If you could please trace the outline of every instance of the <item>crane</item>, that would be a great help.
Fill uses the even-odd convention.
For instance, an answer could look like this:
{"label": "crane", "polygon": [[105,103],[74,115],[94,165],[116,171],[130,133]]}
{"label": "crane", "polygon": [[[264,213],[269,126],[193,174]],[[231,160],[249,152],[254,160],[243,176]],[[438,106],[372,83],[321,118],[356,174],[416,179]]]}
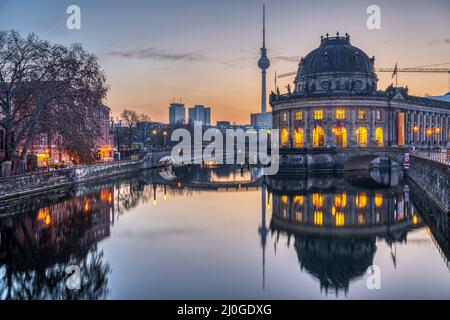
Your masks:
{"label": "crane", "polygon": [[[445,65],[446,65],[450,64],[450,62],[446,63],[434,64],[432,65],[415,67],[397,68],[381,68],[381,67],[376,69],[377,72],[390,73],[394,73],[395,69],[398,73],[402,72],[409,73],[447,73],[449,76],[449,90],[450,88],[450,68],[441,68],[443,67],[436,68],[436,66]],[[298,73],[296,72],[287,72],[289,73],[284,73],[277,76],[277,78],[282,78],[296,75]]]}

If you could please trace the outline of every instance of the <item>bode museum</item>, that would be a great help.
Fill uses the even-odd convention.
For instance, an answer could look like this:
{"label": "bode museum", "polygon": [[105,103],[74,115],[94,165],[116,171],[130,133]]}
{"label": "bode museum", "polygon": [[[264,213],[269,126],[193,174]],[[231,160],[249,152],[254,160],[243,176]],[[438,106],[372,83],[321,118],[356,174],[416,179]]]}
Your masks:
{"label": "bode museum", "polygon": [[337,33],[335,37],[321,36],[320,46],[300,60],[293,88],[289,85],[285,94],[280,94],[279,90],[270,94],[270,104],[272,108],[273,128],[279,129],[281,162],[292,164],[302,162],[301,154],[326,152],[333,149],[337,152],[349,149],[396,147],[406,147],[413,146],[417,148],[446,147],[450,142],[450,102],[409,95],[408,88],[389,86],[385,91],[377,89],[377,77],[374,66],[375,58],[370,58],[365,52],[351,44],[349,35],[341,36]]}

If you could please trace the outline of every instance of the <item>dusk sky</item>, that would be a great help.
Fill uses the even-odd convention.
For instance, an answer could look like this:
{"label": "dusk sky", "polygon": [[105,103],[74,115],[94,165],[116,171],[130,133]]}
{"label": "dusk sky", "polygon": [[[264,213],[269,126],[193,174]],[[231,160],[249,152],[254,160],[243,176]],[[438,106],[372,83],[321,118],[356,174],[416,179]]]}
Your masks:
{"label": "dusk sky", "polygon": [[[271,66],[268,72],[268,91],[274,90],[274,71],[279,74],[296,70],[299,58],[318,46],[321,34],[349,33],[353,45],[376,57],[376,67],[393,67],[397,60],[399,67],[432,65],[450,62],[450,0],[413,1],[393,0],[331,1],[291,0],[287,1],[237,0],[217,1],[213,0],[123,1],[99,0],[73,1],[53,0],[0,0],[0,30],[17,29],[23,34],[34,32],[44,39],[63,44],[80,43],[89,51],[96,54],[106,73],[110,91],[106,102],[115,118],[123,108],[131,108],[148,115],[155,121],[168,122],[168,106],[172,99],[181,99],[189,107],[195,104],[203,104],[212,107],[212,121],[225,120],[250,123],[249,113],[260,110],[260,71],[257,66],[261,44],[262,3],[267,4],[267,46]],[[398,77],[399,85],[408,85],[411,95],[440,95],[449,91],[449,76],[445,74],[408,74],[400,73]],[[66,29],[66,7],[72,3],[81,7],[81,30]],[[366,28],[367,6],[377,4],[381,9],[381,30],[370,30]],[[383,89],[392,82],[391,75],[380,73],[378,88]],[[289,81],[293,81],[292,77],[277,81],[282,91]]]}

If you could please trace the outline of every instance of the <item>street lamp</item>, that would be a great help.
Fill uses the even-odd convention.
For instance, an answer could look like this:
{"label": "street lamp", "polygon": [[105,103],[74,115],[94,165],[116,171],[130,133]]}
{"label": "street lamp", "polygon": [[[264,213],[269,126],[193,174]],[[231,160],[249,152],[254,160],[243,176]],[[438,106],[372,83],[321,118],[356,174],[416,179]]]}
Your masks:
{"label": "street lamp", "polygon": [[433,129],[429,128],[426,130],[426,134],[428,138],[428,154],[430,157],[431,144],[431,140],[432,130]]}
{"label": "street lamp", "polygon": [[413,140],[416,140],[417,143],[419,143],[419,137],[418,133],[419,131],[419,127],[416,125],[414,125],[413,127],[413,131],[414,137],[413,135]]}
{"label": "street lamp", "polygon": [[440,132],[440,128],[438,127],[436,127],[435,130],[437,141],[438,146],[440,142],[440,135],[439,137]]}
{"label": "street lamp", "polygon": [[154,129],[152,132],[153,136],[153,146],[157,145],[156,144],[156,140],[157,130]]}
{"label": "street lamp", "polygon": [[163,132],[164,140],[164,145],[166,145],[166,141],[167,135],[168,134],[167,131],[165,131]]}

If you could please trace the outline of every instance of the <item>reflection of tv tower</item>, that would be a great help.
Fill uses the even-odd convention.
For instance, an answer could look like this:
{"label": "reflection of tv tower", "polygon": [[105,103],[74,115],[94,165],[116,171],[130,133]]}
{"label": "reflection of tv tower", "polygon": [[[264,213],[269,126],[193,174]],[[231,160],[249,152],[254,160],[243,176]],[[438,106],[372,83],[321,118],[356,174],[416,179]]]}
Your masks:
{"label": "reflection of tv tower", "polygon": [[262,183],[261,192],[261,225],[259,229],[258,228],[258,232],[261,238],[262,256],[262,273],[263,279],[262,283],[263,291],[265,287],[265,250],[268,231],[267,227],[266,226],[266,186],[265,182]]}

